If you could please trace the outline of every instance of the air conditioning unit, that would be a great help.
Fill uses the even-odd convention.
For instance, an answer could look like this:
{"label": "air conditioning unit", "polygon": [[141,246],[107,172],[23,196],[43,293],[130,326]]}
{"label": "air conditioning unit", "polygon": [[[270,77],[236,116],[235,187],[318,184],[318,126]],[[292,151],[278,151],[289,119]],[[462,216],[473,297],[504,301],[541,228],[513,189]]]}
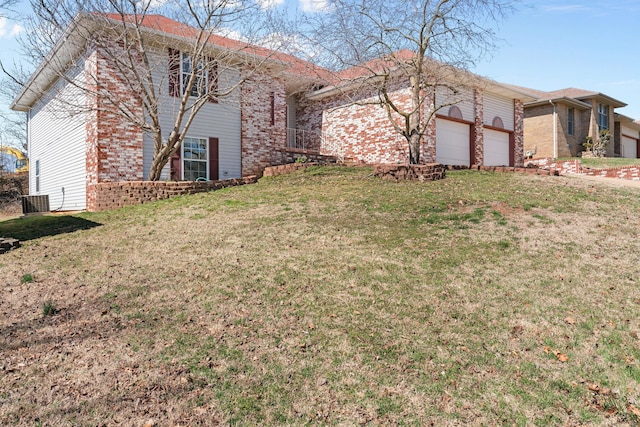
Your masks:
{"label": "air conditioning unit", "polygon": [[28,195],[26,196],[22,196],[22,210],[24,215],[38,213],[45,213],[50,211],[49,199],[49,195]]}

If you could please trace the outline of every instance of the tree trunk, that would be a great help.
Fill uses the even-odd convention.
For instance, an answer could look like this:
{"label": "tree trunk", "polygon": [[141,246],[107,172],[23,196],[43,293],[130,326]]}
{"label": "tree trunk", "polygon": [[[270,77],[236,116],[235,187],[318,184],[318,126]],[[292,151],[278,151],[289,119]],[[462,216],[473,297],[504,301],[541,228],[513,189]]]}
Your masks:
{"label": "tree trunk", "polygon": [[420,164],[420,150],[421,140],[420,133],[415,129],[413,129],[410,135],[409,142],[409,146],[410,164]]}

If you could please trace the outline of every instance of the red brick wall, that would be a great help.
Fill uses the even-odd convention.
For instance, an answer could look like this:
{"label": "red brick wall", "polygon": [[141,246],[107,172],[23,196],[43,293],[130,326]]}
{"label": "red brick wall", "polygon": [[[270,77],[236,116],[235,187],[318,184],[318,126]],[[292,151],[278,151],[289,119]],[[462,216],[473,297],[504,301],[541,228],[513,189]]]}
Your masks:
{"label": "red brick wall", "polygon": [[[404,137],[398,133],[392,125],[384,108],[377,105],[353,105],[343,96],[333,96],[314,102],[302,98],[298,99],[297,123],[299,128],[315,131],[322,130],[322,139],[321,153],[333,155],[341,159],[352,160],[371,164],[392,163],[405,163],[409,161],[408,145]],[[474,104],[475,118],[472,127],[475,164],[483,165],[484,158],[483,91],[474,90]],[[515,166],[523,166],[524,143],[522,122],[524,114],[522,101],[515,100],[514,118],[516,125],[513,134]],[[436,162],[436,125],[433,119],[429,124],[423,137],[421,151],[421,163]],[[407,107],[410,101],[410,93],[408,89],[403,89],[398,81],[393,97],[399,105]],[[423,106],[423,120],[429,117],[429,110],[431,102],[427,99]],[[367,99],[365,95],[357,99],[374,101],[374,97]],[[399,115],[396,120],[400,121]]]}
{"label": "red brick wall", "polygon": [[[242,175],[261,175],[265,167],[269,166],[274,163],[277,148],[286,146],[286,97],[284,84],[273,77],[266,75],[254,75],[241,88],[241,139]],[[272,96],[274,109],[272,122]]]}
{"label": "red brick wall", "polygon": [[[375,91],[371,90],[351,95],[352,99],[338,95],[325,98],[319,101],[309,101],[299,98],[297,116],[298,127],[313,131],[321,130],[323,138],[320,151],[324,154],[334,155],[340,159],[352,160],[367,163],[407,163],[409,159],[408,143],[404,137],[395,130],[384,107],[375,104],[377,97]],[[428,127],[423,138],[421,161],[426,163],[435,161],[435,120]],[[391,96],[401,108],[409,109],[411,98],[410,89],[404,88],[402,80],[392,84]],[[396,122],[402,126],[402,118],[398,115],[393,115]],[[428,111],[422,111],[423,121],[428,117]],[[428,108],[431,102],[426,101],[423,107]]]}
{"label": "red brick wall", "polygon": [[99,86],[94,84],[94,89],[109,95],[88,96],[90,111],[86,128],[87,132],[87,210],[94,210],[97,202],[96,185],[102,182],[114,182],[136,180],[143,180],[143,134],[141,129],[119,114],[118,109],[128,108],[132,115],[142,117],[143,113],[142,104],[120,74],[99,51],[94,51],[88,58],[85,64],[85,70],[88,79],[99,82]]}

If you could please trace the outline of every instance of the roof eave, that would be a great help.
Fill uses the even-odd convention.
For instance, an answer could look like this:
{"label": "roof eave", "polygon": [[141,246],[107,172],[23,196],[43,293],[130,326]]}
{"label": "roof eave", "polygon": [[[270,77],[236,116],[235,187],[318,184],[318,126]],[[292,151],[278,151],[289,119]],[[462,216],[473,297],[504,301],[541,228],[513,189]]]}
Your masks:
{"label": "roof eave", "polygon": [[526,104],[526,103],[537,99],[534,95],[526,92],[518,90],[512,87],[491,80],[487,80],[489,81],[488,87],[490,88],[490,92],[510,98],[517,99],[521,101]]}
{"label": "roof eave", "polygon": [[[78,24],[77,21],[78,17],[77,15],[53,48],[42,61],[17,95],[12,101],[9,108],[15,111],[27,112],[37,100],[55,81],[57,76],[57,72],[51,71],[51,64],[62,56],[62,53],[66,53],[63,57],[69,58],[77,54],[81,46],[70,42]],[[57,65],[66,66],[71,62],[70,61],[62,61]],[[32,88],[40,82],[42,82],[36,90]]]}
{"label": "roof eave", "polygon": [[[77,15],[54,47],[25,84],[20,92],[10,104],[11,110],[27,112],[42,95],[59,77],[59,70],[67,69],[72,60],[70,59],[77,56],[85,44],[80,35],[78,43],[73,43],[73,38],[78,30],[80,20],[87,20],[87,25],[100,25],[93,15],[84,13]],[[246,52],[239,51],[212,44],[213,49],[225,50],[236,55],[239,62],[249,62],[258,58],[268,68],[275,71],[285,70],[290,65],[283,61]],[[165,37],[184,43],[194,41],[188,37],[181,36],[148,27],[142,27],[143,31],[150,36]],[[51,69],[51,63],[62,58],[66,58],[55,65],[58,71]],[[122,22],[109,17],[100,16],[100,19],[107,19],[116,23]]]}
{"label": "roof eave", "polygon": [[[524,103],[538,99],[533,95],[526,92],[517,90],[489,79],[470,73],[478,82],[484,82],[484,88],[493,93],[510,98],[521,100]],[[319,100],[333,95],[338,94],[355,86],[369,77],[363,77],[355,78],[345,84],[329,86],[314,92],[307,94],[307,98],[314,101]]]}
{"label": "roof eave", "polygon": [[600,99],[605,101],[614,108],[621,108],[627,106],[628,104],[611,97],[602,93],[594,93],[588,95],[577,97],[575,98],[578,100],[595,98]]}
{"label": "roof eave", "polygon": [[531,102],[525,103],[525,108],[547,105],[551,102],[554,103],[564,103],[576,108],[583,110],[591,109],[591,105],[573,98],[567,97],[559,97],[555,98],[538,100]]}

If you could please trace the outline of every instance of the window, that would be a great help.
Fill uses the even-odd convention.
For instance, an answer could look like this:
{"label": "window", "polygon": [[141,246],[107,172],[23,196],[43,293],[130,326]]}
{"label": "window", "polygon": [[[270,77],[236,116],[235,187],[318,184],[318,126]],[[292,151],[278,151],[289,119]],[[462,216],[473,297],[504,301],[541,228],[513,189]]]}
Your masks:
{"label": "window", "polygon": [[598,129],[599,131],[609,129],[609,125],[608,114],[609,106],[607,105],[602,104],[598,104],[597,111],[597,117]]}
{"label": "window", "polygon": [[[181,85],[183,93],[189,91],[190,95],[196,97],[207,93],[207,71],[204,65],[201,61],[194,61],[190,55],[184,53],[182,54],[181,69]],[[190,89],[187,87],[192,74],[194,70],[194,66],[196,70],[193,84]]]}
{"label": "window", "polygon": [[502,119],[498,116],[496,116],[492,121],[492,126],[498,128],[504,129],[504,125]]}
{"label": "window", "polygon": [[[198,97],[209,93],[209,102],[218,102],[215,96],[218,80],[217,65],[212,59],[204,58],[207,60],[195,60],[190,54],[169,48],[169,92],[171,96],[179,97],[188,92],[190,96]],[[190,79],[195,69],[195,75],[191,87],[188,87]]]}
{"label": "window", "polygon": [[449,108],[448,115],[450,117],[460,119],[462,120],[463,119],[463,115],[459,107],[457,106],[452,106]]}
{"label": "window", "polygon": [[275,94],[273,91],[270,96],[270,123],[272,126],[275,125]]}
{"label": "window", "polygon": [[40,161],[38,160],[36,160],[35,165],[35,191],[38,192],[40,191]]}
{"label": "window", "polygon": [[208,174],[208,158],[207,143],[206,139],[198,138],[185,137],[182,146],[183,151],[182,155],[183,163],[183,179],[189,181],[194,181],[198,179],[209,179]]}
{"label": "window", "polygon": [[568,109],[567,120],[567,131],[568,135],[574,135],[575,131],[574,124],[575,115],[574,108],[570,108]]}

